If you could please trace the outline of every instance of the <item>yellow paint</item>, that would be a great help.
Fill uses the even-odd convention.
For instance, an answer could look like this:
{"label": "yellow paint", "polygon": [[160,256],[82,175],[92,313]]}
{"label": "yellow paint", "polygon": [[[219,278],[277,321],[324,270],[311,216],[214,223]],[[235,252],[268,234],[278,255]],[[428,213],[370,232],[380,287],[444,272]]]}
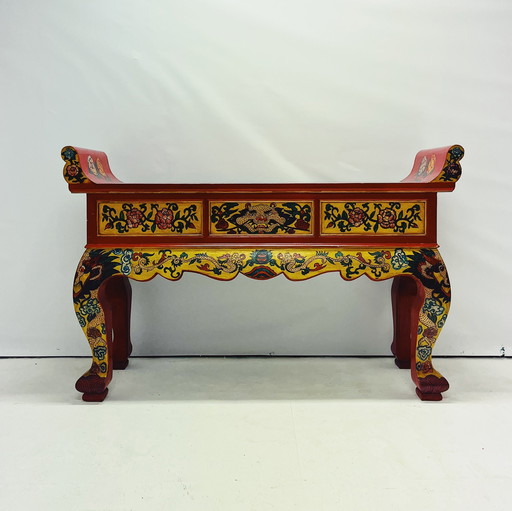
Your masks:
{"label": "yellow paint", "polygon": [[158,275],[170,280],[178,280],[184,272],[192,272],[202,274],[220,280],[232,280],[239,274],[250,276],[256,267],[265,268],[277,275],[284,275],[291,280],[305,280],[327,272],[339,272],[341,277],[346,280],[352,280],[364,274],[373,280],[383,280],[403,273],[403,268],[407,266],[406,257],[409,250],[367,249],[322,249],[282,248],[273,249],[229,248],[188,249],[188,248],[158,250],[143,248],[139,249],[127,249],[119,257],[120,262],[124,256],[125,263],[120,263],[120,272],[132,279],[142,281],[149,280]]}
{"label": "yellow paint", "polygon": [[114,201],[99,201],[97,205],[98,223],[98,234],[105,236],[136,236],[145,235],[154,236],[185,235],[202,235],[202,201],[150,201],[146,202]]}
{"label": "yellow paint", "polygon": [[404,234],[411,235],[421,235],[426,233],[426,201],[406,202],[364,202],[342,201],[321,201],[321,235],[380,235],[399,236]]}
{"label": "yellow paint", "polygon": [[266,279],[281,275],[293,281],[301,281],[329,272],[336,272],[345,280],[353,280],[364,275],[372,280],[379,281],[402,275],[411,275],[419,281],[425,281],[423,300],[419,316],[416,345],[416,370],[420,379],[430,374],[440,376],[432,366],[431,357],[436,340],[446,320],[450,305],[450,285],[444,264],[438,251],[434,249],[401,248],[391,249],[374,248],[354,249],[328,248],[298,248],[290,247],[257,249],[249,248],[182,248],[172,249],[126,248],[112,249],[89,249],[84,253],[75,277],[75,312],[91,347],[95,374],[107,378],[110,359],[104,311],[99,299],[98,288],[101,280],[117,274],[139,281],[147,281],[158,275],[170,280],[179,280],[185,272],[198,273],[219,280],[230,281],[240,274],[256,279]]}

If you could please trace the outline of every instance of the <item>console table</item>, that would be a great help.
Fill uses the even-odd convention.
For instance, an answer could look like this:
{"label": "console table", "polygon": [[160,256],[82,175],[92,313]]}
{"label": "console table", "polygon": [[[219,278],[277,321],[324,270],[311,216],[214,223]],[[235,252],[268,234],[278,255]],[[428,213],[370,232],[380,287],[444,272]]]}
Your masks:
{"label": "console table", "polygon": [[419,151],[409,175],[399,183],[339,184],[124,184],[115,177],[103,152],[68,146],[63,148],[64,176],[72,193],[85,193],[87,197],[87,245],[74,277],[73,294],[76,315],[92,350],[92,366],[75,384],[85,401],[104,401],[114,369],[126,369],[132,348],[130,337],[131,280],[148,281],[157,275],[176,281],[185,272],[194,272],[227,282],[240,274],[263,281],[281,275],[293,281],[308,279],[326,272],[336,272],[345,280],[352,280],[364,275],[376,281],[393,278],[392,297],[394,331],[391,349],[398,367],[410,368],[417,395],[423,400],[439,400],[450,385],[432,365],[432,350],[447,317],[450,305],[450,283],[436,240],[437,192],[452,191],[461,174],[460,160],[465,153],[460,145]]}

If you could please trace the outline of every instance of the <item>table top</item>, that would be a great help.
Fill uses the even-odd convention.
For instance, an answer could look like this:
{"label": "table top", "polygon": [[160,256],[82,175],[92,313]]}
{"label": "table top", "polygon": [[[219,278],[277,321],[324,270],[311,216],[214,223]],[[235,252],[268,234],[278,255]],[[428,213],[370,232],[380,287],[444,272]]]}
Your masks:
{"label": "table top", "polygon": [[87,194],[87,247],[99,247],[244,246],[248,247],[285,246],[334,247],[338,246],[383,247],[437,247],[437,192],[452,191],[461,174],[460,161],[464,154],[462,147],[456,145],[421,151],[417,154],[411,172],[399,183],[306,183],[244,184],[151,184],[122,183],[113,173],[104,152],[67,146],[61,151],[64,162],[64,176],[71,192]]}
{"label": "table top", "polygon": [[459,144],[435,149],[423,150],[417,153],[411,172],[400,183],[285,183],[247,184],[225,184],[219,183],[197,184],[187,184],[177,183],[171,184],[123,183],[112,173],[107,156],[104,152],[70,146],[62,148],[61,156],[65,162],[64,177],[72,193],[136,193],[140,191],[155,193],[170,192],[177,192],[185,194],[203,192],[207,193],[212,192],[232,193],[241,191],[252,192],[300,192],[307,191],[321,194],[336,192],[370,192],[390,190],[403,192],[420,191],[440,192],[453,190],[455,183],[461,176],[460,161],[464,154],[464,149]]}

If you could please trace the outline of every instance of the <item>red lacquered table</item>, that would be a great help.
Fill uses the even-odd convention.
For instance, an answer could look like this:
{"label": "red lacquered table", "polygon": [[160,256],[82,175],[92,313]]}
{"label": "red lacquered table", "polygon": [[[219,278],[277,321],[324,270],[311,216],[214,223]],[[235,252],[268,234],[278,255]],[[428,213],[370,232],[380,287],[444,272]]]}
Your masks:
{"label": "red lacquered table", "polygon": [[436,242],[437,193],[452,191],[461,174],[460,161],[464,154],[462,146],[455,146],[419,151],[409,175],[400,183],[334,184],[124,184],[115,177],[103,152],[68,146],[63,149],[64,175],[71,192],[87,194],[87,245],[76,272],[73,289],[75,312],[92,351],[92,366],[75,384],[85,401],[102,401],[106,397],[114,369],[126,369],[132,348],[130,337],[131,280],[148,281],[157,275],[176,281],[185,272],[194,272],[227,282],[240,274],[261,281],[283,275],[294,282],[328,272],[337,272],[345,281],[364,276],[376,281],[393,278],[392,297],[394,333],[391,348],[398,368],[410,368],[417,395],[423,400],[439,400],[450,385],[432,365],[432,349],[447,318],[450,305],[450,282]]}

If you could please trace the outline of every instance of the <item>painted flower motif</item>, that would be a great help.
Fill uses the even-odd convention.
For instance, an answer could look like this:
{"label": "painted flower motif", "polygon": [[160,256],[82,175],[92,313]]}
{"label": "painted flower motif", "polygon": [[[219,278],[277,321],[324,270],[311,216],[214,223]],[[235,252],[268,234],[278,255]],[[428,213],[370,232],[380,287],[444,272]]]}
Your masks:
{"label": "painted flower motif", "polygon": [[143,218],[143,214],[140,210],[136,208],[133,208],[126,212],[127,227],[131,229],[139,227],[141,223]]}
{"label": "painted flower motif", "polygon": [[380,211],[378,215],[378,223],[381,227],[386,229],[390,228],[394,228],[396,223],[396,214],[391,208],[387,208]]}
{"label": "painted flower motif", "polygon": [[419,346],[417,349],[417,353],[420,360],[424,361],[428,359],[431,355],[432,351],[432,348],[428,346]]}
{"label": "painted flower motif", "polygon": [[424,331],[424,336],[430,339],[435,337],[438,333],[438,329],[434,327],[430,327]]}
{"label": "painted flower motif", "polygon": [[71,165],[67,167],[67,172],[68,176],[73,177],[77,176],[79,174],[79,170],[77,166],[73,165]]}
{"label": "painted flower motif", "polygon": [[428,361],[421,363],[417,363],[416,366],[417,371],[425,373],[430,373],[433,371],[433,367],[430,361]]}
{"label": "painted flower motif", "polygon": [[76,153],[73,149],[68,147],[63,153],[62,153],[65,158],[69,160],[72,160],[76,158]]}
{"label": "painted flower motif", "polygon": [[301,218],[299,218],[295,223],[295,228],[301,230],[307,230],[310,228],[310,224]]}
{"label": "painted flower motif", "polygon": [[409,265],[407,257],[402,249],[397,249],[391,260],[392,267],[396,270],[399,270],[405,266]]}
{"label": "painted flower motif", "polygon": [[227,221],[224,218],[220,218],[216,225],[215,224],[216,229],[220,231],[228,229],[229,225]]}
{"label": "painted flower motif", "polygon": [[98,300],[95,298],[90,298],[92,299],[85,300],[82,304],[79,309],[80,314],[84,316],[95,316],[100,313],[101,309],[100,309]]}
{"label": "painted flower motif", "polygon": [[101,338],[102,334],[102,333],[99,329],[95,327],[90,327],[92,328],[88,328],[87,333],[88,338],[93,339],[93,340],[96,339]]}
{"label": "painted flower motif", "polygon": [[99,368],[100,373],[106,373],[107,371],[107,364],[104,362],[98,366]]}
{"label": "painted flower motif", "polygon": [[172,223],[174,218],[173,212],[167,208],[161,209],[163,210],[158,211],[155,217],[155,221],[158,228],[163,230],[164,229],[169,229],[172,227]]}
{"label": "painted flower motif", "polygon": [[444,309],[440,302],[436,299],[432,298],[428,298],[425,302],[424,306],[423,307],[423,312],[428,313],[430,313],[436,316],[438,316],[444,313]]}
{"label": "painted flower motif", "polygon": [[362,225],[365,221],[367,217],[366,213],[360,208],[357,207],[349,211],[348,215],[348,219],[350,224],[355,227]]}
{"label": "painted flower motif", "polygon": [[83,328],[86,324],[86,322],[83,316],[77,312],[76,311],[76,316],[81,327]]}
{"label": "painted flower motif", "polygon": [[106,356],[107,350],[106,346],[102,345],[100,345],[93,348],[93,356],[99,360],[104,360],[105,356]]}

